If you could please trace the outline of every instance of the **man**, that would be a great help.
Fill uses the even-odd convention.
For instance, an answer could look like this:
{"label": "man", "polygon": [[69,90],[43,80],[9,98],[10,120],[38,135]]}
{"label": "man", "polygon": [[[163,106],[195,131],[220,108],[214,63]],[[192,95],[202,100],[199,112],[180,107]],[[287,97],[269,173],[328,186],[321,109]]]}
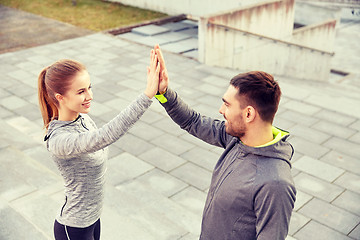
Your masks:
{"label": "man", "polygon": [[223,103],[219,111],[224,116],[225,121],[218,120],[203,116],[188,107],[177,95],[174,91],[168,88],[169,79],[162,54],[159,46],[155,46],[161,67],[159,91],[157,98],[170,116],[182,129],[210,144],[221,147],[225,149],[214,169],[208,194],[203,213],[202,226],[200,240],[251,239],[260,239],[264,240],[283,239],[287,236],[290,218],[294,205],[296,192],[290,170],[291,166],[290,161],[294,151],[291,145],[286,140],[290,134],[272,126],[274,116],[278,108],[281,92],[278,84],[271,75],[264,72],[257,71],[239,74],[231,79],[229,87],[223,96]]}

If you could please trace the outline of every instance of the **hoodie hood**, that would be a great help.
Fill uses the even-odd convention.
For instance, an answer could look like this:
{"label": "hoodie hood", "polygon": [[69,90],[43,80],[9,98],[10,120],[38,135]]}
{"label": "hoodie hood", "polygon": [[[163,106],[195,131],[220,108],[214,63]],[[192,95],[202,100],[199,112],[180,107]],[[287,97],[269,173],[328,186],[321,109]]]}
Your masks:
{"label": "hoodie hood", "polygon": [[290,135],[289,132],[280,129],[273,126],[273,130],[274,140],[266,144],[260,146],[254,147],[247,146],[245,145],[238,139],[240,147],[245,153],[252,154],[259,156],[262,156],[270,158],[275,158],[280,159],[287,162],[290,166],[291,168],[291,164],[290,161],[294,153],[294,149],[290,143],[287,140]]}
{"label": "hoodie hood", "polygon": [[50,122],[47,133],[44,138],[44,141],[47,141],[55,130],[62,128],[66,129],[68,127],[72,127],[75,125],[82,126],[87,129],[87,128],[83,122],[83,118],[82,115],[79,114],[79,115],[75,120],[71,121],[64,121],[54,120]]}

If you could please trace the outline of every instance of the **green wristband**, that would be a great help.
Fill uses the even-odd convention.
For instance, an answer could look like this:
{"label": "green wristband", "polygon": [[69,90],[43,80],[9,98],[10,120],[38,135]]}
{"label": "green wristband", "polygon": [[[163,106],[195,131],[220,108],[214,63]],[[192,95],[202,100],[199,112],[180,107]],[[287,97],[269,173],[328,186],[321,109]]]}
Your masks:
{"label": "green wristband", "polygon": [[167,101],[166,97],[162,94],[159,94],[154,96],[156,97],[154,98],[158,99],[159,102],[162,103],[162,104],[167,102]]}

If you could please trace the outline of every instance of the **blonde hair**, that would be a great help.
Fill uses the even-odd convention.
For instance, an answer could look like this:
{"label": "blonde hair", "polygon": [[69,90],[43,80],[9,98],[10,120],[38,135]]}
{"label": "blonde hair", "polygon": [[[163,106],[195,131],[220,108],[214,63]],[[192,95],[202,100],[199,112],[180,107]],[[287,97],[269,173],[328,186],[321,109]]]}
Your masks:
{"label": "blonde hair", "polygon": [[79,72],[86,70],[86,67],[82,64],[76,61],[67,59],[62,59],[49,66],[44,68],[40,73],[38,79],[38,95],[39,105],[43,120],[45,129],[47,129],[50,122],[58,117],[58,110],[59,104],[55,96],[56,93],[63,95],[68,91],[72,82],[74,76]]}

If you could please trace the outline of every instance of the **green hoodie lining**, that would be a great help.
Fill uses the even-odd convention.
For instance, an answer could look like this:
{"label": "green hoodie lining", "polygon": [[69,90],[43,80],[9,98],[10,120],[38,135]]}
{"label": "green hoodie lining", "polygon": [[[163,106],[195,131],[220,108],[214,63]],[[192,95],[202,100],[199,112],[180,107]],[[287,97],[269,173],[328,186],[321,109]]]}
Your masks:
{"label": "green hoodie lining", "polygon": [[268,146],[273,144],[281,140],[281,138],[289,134],[288,132],[284,131],[281,130],[273,126],[272,127],[272,131],[274,139],[271,141],[265,144],[259,146],[255,146],[256,148]]}

